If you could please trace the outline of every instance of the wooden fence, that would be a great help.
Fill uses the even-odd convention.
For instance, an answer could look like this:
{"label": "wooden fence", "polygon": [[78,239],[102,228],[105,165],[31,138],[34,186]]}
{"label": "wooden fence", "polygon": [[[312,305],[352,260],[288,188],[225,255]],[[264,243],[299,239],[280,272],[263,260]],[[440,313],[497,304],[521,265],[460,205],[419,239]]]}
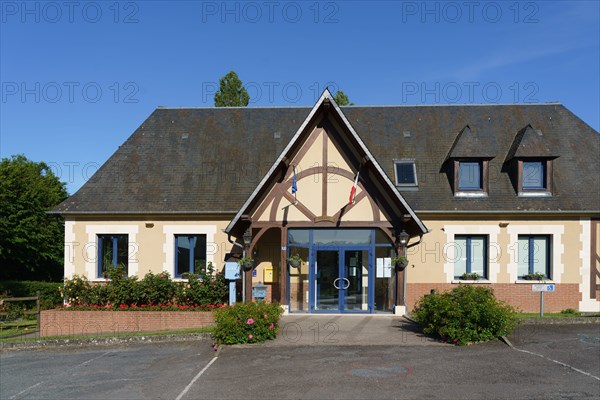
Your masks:
{"label": "wooden fence", "polygon": [[[40,333],[41,310],[40,301],[40,293],[41,292],[37,291],[36,296],[26,297],[20,297],[4,298],[0,299],[0,305],[2,305],[6,302],[15,302],[36,301],[36,309],[34,310],[24,311],[20,313],[28,315],[33,315],[33,314],[37,315],[37,329]],[[7,312],[0,312],[0,316],[4,316],[10,314]]]}

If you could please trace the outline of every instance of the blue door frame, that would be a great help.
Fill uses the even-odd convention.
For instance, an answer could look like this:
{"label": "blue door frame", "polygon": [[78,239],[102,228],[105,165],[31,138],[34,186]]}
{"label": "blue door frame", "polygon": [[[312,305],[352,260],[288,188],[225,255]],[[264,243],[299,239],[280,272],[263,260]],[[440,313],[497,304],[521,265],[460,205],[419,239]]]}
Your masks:
{"label": "blue door frame", "polygon": [[[313,313],[373,313],[375,282],[375,277],[373,268],[374,262],[374,256],[373,245],[357,245],[350,244],[346,245],[328,245],[324,246],[312,245],[309,254],[309,305],[308,312]],[[368,277],[367,310],[346,310],[347,288],[340,286],[338,297],[338,305],[337,309],[321,310],[315,309],[320,292],[317,281],[318,272],[316,263],[318,251],[338,251],[338,278],[341,280],[347,278],[345,269],[346,261],[346,251],[368,251]]]}

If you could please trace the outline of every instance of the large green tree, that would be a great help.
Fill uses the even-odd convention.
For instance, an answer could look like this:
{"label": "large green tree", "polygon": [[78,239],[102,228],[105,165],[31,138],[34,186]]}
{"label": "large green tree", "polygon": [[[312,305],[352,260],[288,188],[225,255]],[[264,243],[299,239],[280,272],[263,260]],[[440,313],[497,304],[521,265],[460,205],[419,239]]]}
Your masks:
{"label": "large green tree", "polygon": [[0,279],[35,280],[60,280],[63,274],[64,234],[64,226],[61,216],[50,215],[46,212],[68,197],[65,186],[45,163],[31,161],[22,155],[17,155],[10,158],[3,158],[0,162]]}
{"label": "large green tree", "polygon": [[248,105],[250,97],[238,76],[234,71],[229,71],[224,77],[220,78],[220,85],[219,90],[215,93],[214,102],[216,107],[245,107]]}
{"label": "large green tree", "polygon": [[335,102],[340,106],[344,106],[349,105],[351,106],[355,104],[351,102],[350,102],[349,98],[343,91],[339,90],[335,94],[334,98]]}

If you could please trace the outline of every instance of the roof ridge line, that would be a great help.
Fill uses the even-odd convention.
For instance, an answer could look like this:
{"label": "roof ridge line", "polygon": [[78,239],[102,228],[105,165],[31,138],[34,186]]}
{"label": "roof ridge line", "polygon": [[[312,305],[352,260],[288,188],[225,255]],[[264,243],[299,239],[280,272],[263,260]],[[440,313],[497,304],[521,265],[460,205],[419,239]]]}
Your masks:
{"label": "roof ridge line", "polygon": [[[413,104],[395,105],[391,104],[377,105],[366,105],[340,106],[340,108],[388,108],[421,107],[470,107],[493,106],[531,106],[564,105],[558,101],[554,101],[552,102],[526,103],[469,103],[433,104]],[[188,109],[192,110],[199,109],[215,110],[240,109],[254,110],[257,109],[312,109],[312,106],[269,106],[243,107],[239,106],[233,107],[215,107],[203,106],[185,107],[163,106],[156,106],[156,109],[177,109],[175,110]]]}

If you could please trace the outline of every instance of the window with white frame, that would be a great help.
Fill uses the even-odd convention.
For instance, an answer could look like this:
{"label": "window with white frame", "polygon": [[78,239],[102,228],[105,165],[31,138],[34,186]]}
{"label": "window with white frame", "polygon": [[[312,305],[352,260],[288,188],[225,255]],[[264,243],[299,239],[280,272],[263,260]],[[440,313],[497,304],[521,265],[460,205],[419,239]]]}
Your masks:
{"label": "window with white frame", "polygon": [[127,234],[97,234],[98,252],[98,256],[97,260],[98,270],[98,277],[102,278],[106,277],[107,268],[115,268],[118,266],[123,268],[128,275],[129,257],[129,240]]}
{"label": "window with white frame", "polygon": [[185,277],[184,274],[189,273],[198,273],[205,270],[207,257],[207,236],[204,234],[174,234],[175,246],[175,258],[174,262],[175,268],[175,277],[180,278]]}
{"label": "window with white frame", "polygon": [[551,236],[547,235],[518,235],[518,278],[531,277],[536,275],[551,279],[551,249],[552,245],[551,240]]}
{"label": "window with white frame", "polygon": [[488,239],[486,235],[455,235],[454,240],[455,249],[454,268],[454,275],[457,280],[464,276],[470,274],[476,274],[482,278],[488,278]]}

